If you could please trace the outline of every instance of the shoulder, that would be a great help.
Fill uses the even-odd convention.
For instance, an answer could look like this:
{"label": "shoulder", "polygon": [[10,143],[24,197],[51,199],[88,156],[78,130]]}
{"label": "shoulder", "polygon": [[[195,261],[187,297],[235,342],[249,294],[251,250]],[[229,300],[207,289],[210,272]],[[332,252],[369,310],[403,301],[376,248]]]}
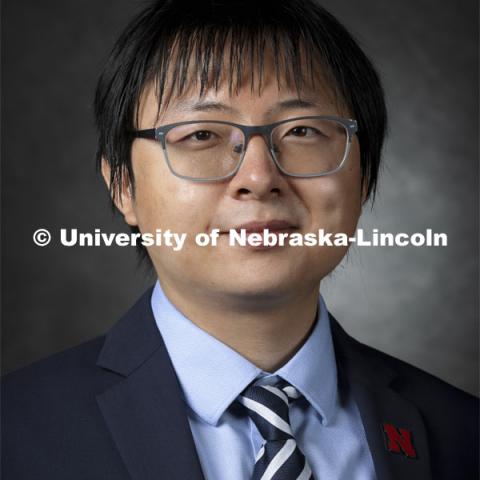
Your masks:
{"label": "shoulder", "polygon": [[371,347],[358,342],[371,363],[384,366],[392,370],[395,374],[391,387],[416,403],[417,405],[426,409],[432,414],[437,413],[444,416],[446,406],[450,410],[454,409],[463,414],[475,413],[478,409],[478,398],[413,365]]}
{"label": "shoulder", "polygon": [[90,341],[55,354],[4,376],[1,383],[3,421],[6,426],[17,421],[20,415],[23,419],[23,425],[47,422],[54,416],[57,422],[63,415],[68,416],[75,407],[86,408],[85,399],[92,398],[91,394],[105,387],[111,375],[96,366],[96,360],[104,343],[104,337],[99,337]]}
{"label": "shoulder", "polygon": [[336,320],[331,316],[332,333],[338,363],[342,366],[355,370],[368,381],[377,384],[380,377],[386,380],[394,390],[401,392],[404,396],[421,405],[428,405],[430,411],[434,411],[437,406],[443,406],[447,405],[470,409],[478,408],[478,398],[451,385],[437,377],[417,367],[370,346],[360,342],[347,334]]}
{"label": "shoulder", "polygon": [[[93,340],[61,352],[4,376],[1,383],[2,463],[2,478],[9,479],[48,478],[52,479],[109,478],[109,472],[118,472],[117,478],[125,478],[116,458],[117,454],[108,432],[103,426],[103,421],[96,403],[96,396],[118,380],[119,376],[96,366],[97,357],[104,343],[104,338],[100,337]],[[98,463],[98,452],[102,452],[103,462]]]}
{"label": "shoulder", "polygon": [[27,388],[34,389],[43,389],[47,386],[52,387],[56,385],[59,387],[63,385],[64,387],[81,379],[86,377],[90,378],[92,373],[97,370],[95,367],[96,360],[105,340],[102,336],[52,355],[13,372],[9,373],[2,377],[2,390],[7,393],[14,390],[18,393],[23,389]]}
{"label": "shoulder", "polygon": [[420,412],[426,424],[430,430],[439,434],[446,434],[460,431],[474,439],[478,434],[478,426],[479,404],[478,398],[451,385],[437,377],[419,368],[360,342],[349,336],[332,316],[331,318],[332,332],[338,364],[341,371],[353,373],[353,378],[373,387],[380,385],[386,386],[389,390],[397,393],[416,407]]}
{"label": "shoulder", "polygon": [[106,334],[57,353],[29,365],[2,377],[2,394],[8,396],[13,395],[27,398],[27,393],[34,393],[36,401],[38,395],[57,396],[82,396],[82,392],[89,397],[93,391],[108,388],[110,382],[117,381],[122,375],[111,370],[99,364],[102,354],[111,350],[108,346],[114,343],[117,347],[116,353],[120,360],[126,357],[128,346],[133,343],[141,351],[147,343],[143,337],[151,337],[156,327],[153,320],[145,319],[149,314],[149,303],[152,289],[148,289],[138,300],[113,326]]}
{"label": "shoulder", "polygon": [[431,374],[405,362],[355,340],[344,332],[335,321],[334,336],[339,371],[344,373],[350,383],[360,383],[370,392],[374,409],[385,416],[396,413],[392,409],[401,408],[403,412],[416,412],[424,425],[429,443],[432,464],[437,471],[452,472],[461,464],[463,471],[474,472],[478,469],[477,456],[479,428],[479,403],[478,398],[453,386]]}

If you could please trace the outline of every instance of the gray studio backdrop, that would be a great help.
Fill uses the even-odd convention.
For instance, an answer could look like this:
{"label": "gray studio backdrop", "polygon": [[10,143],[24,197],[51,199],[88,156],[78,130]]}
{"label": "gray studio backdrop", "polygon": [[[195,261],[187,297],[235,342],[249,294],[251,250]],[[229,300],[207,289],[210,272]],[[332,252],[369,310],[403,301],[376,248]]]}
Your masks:
{"label": "gray studio backdrop", "polygon": [[[350,333],[362,341],[416,365],[471,393],[478,391],[478,265],[477,60],[477,7],[475,1],[408,0],[391,2],[381,0],[327,0],[322,3],[350,28],[379,68],[385,84],[391,123],[379,193],[373,212],[366,210],[360,226],[395,232],[423,232],[427,228],[448,234],[449,245],[444,248],[356,248],[322,287],[330,309]],[[133,248],[67,248],[52,244],[43,248],[34,245],[31,234],[42,226],[58,233],[60,227],[91,231],[96,227],[108,232],[124,230],[121,220],[110,213],[107,194],[94,168],[95,135],[92,119],[92,94],[102,64],[121,29],[144,2],[128,0],[4,0],[2,15],[2,278],[2,365],[4,373],[105,332],[152,281],[137,265]]]}

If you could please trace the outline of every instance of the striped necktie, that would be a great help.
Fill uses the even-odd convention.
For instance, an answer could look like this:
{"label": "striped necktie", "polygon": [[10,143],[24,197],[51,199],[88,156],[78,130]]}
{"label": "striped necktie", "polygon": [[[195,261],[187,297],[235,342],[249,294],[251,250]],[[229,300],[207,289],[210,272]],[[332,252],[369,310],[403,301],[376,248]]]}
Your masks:
{"label": "striped necktie", "polygon": [[236,400],[243,405],[265,441],[258,453],[255,460],[255,466],[251,480],[313,480],[313,475],[305,457],[296,444],[289,421],[289,404],[300,396],[299,392],[286,381],[282,379],[274,385],[249,385]]}

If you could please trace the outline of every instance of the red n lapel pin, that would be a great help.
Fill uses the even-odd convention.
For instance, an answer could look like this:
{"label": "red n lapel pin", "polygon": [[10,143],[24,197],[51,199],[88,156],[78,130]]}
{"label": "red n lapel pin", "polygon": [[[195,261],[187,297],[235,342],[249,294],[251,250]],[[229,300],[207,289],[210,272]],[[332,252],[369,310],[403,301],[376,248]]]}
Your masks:
{"label": "red n lapel pin", "polygon": [[417,454],[412,442],[412,433],[410,430],[403,428],[398,428],[390,423],[383,423],[382,426],[385,437],[387,450],[396,453],[402,453],[409,458],[417,458]]}

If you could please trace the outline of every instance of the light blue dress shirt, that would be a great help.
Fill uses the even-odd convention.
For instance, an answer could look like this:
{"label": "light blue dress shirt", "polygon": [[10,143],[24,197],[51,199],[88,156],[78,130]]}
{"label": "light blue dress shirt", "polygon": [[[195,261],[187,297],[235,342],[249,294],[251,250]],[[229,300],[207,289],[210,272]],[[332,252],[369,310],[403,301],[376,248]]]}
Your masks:
{"label": "light blue dress shirt", "polygon": [[373,463],[358,410],[353,398],[348,398],[340,403],[338,394],[336,365],[328,313],[323,299],[319,295],[318,318],[310,336],[293,357],[283,366],[272,374],[263,371],[228,346],[198,327],[175,308],[165,295],[158,281],[152,293],[151,303],[155,319],[164,341],[180,383],[188,409],[188,418],[204,475],[206,480],[249,480],[253,471],[256,453],[261,449],[263,441],[253,422],[246,416],[235,415],[230,406],[241,392],[255,379],[267,384],[274,383],[277,377],[281,377],[297,388],[303,397],[292,404],[290,411],[291,424],[298,446],[305,455],[316,480],[375,480]]}

